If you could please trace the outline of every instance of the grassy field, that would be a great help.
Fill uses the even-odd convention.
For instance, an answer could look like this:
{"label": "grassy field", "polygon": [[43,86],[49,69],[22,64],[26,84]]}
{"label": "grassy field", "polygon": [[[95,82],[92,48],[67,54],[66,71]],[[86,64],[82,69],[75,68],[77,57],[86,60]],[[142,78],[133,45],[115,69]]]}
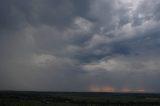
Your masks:
{"label": "grassy field", "polygon": [[158,94],[138,94],[132,93],[128,94],[118,93],[90,93],[84,92],[86,93],[80,92],[79,93],[73,92],[7,92],[1,91],[0,94],[0,106],[160,106],[160,95]]}

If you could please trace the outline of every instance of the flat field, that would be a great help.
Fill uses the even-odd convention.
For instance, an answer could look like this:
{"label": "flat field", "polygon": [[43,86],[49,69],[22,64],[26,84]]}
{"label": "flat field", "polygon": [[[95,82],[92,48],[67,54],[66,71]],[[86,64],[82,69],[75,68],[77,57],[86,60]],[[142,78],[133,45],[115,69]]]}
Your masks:
{"label": "flat field", "polygon": [[107,93],[79,92],[35,92],[9,91],[0,91],[0,106],[160,106],[160,94],[144,93]]}

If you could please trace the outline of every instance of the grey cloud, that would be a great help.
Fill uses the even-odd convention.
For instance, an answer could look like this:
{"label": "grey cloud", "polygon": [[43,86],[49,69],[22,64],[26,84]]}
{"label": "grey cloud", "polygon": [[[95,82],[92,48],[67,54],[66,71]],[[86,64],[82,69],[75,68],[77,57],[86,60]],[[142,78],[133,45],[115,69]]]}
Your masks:
{"label": "grey cloud", "polygon": [[[159,3],[149,3],[152,1],[143,1],[135,8],[130,8],[125,0],[77,0],[30,0],[26,1],[22,0],[0,0],[0,54],[1,61],[0,62],[0,89],[4,90],[8,89],[15,90],[29,90],[68,91],[90,91],[90,86],[95,85],[100,87],[111,86],[121,90],[124,86],[134,90],[135,89],[143,88],[147,91],[155,92],[159,92],[160,89],[158,76],[160,75],[159,70],[159,38],[159,28],[160,24],[158,18],[158,12]],[[139,0],[134,1],[138,2]]]}
{"label": "grey cloud", "polygon": [[139,10],[141,14],[143,14],[149,18],[149,17],[152,18],[157,18],[158,20],[159,14],[158,9],[159,11],[160,2],[158,1],[152,0],[149,2],[142,1],[144,2],[140,5]]}
{"label": "grey cloud", "polygon": [[[85,15],[87,11],[88,3],[90,1],[86,0],[77,1],[73,0],[67,0],[69,1],[64,0],[58,1],[60,0],[27,0],[29,1],[15,0],[11,1],[7,0],[1,0],[1,16],[0,18],[1,28],[13,28],[17,27],[20,28],[23,26],[27,26],[25,25],[30,24],[36,26],[42,25],[41,24],[54,26],[63,28],[64,27],[68,26],[75,16],[85,16]],[[82,3],[84,4],[82,9]]]}

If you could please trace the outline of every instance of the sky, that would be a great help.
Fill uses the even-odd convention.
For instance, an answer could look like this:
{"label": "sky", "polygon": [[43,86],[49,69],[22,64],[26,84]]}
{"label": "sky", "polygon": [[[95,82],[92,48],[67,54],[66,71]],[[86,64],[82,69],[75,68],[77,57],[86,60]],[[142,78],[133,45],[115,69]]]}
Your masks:
{"label": "sky", "polygon": [[87,92],[153,92],[160,93],[160,11],[160,0],[0,0],[0,90],[36,91],[64,91]]}

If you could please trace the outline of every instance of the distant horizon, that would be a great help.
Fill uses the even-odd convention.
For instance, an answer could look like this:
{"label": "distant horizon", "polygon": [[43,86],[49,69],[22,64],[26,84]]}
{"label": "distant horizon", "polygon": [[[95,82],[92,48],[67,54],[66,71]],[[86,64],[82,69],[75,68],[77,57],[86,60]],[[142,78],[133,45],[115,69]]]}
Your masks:
{"label": "distant horizon", "polygon": [[37,93],[41,92],[44,93],[102,93],[115,94],[160,94],[160,92],[100,92],[86,91],[34,91],[30,90],[32,91],[27,90],[29,91],[25,90],[27,91],[23,90],[25,91],[21,90],[0,90],[0,92],[32,92]]}

